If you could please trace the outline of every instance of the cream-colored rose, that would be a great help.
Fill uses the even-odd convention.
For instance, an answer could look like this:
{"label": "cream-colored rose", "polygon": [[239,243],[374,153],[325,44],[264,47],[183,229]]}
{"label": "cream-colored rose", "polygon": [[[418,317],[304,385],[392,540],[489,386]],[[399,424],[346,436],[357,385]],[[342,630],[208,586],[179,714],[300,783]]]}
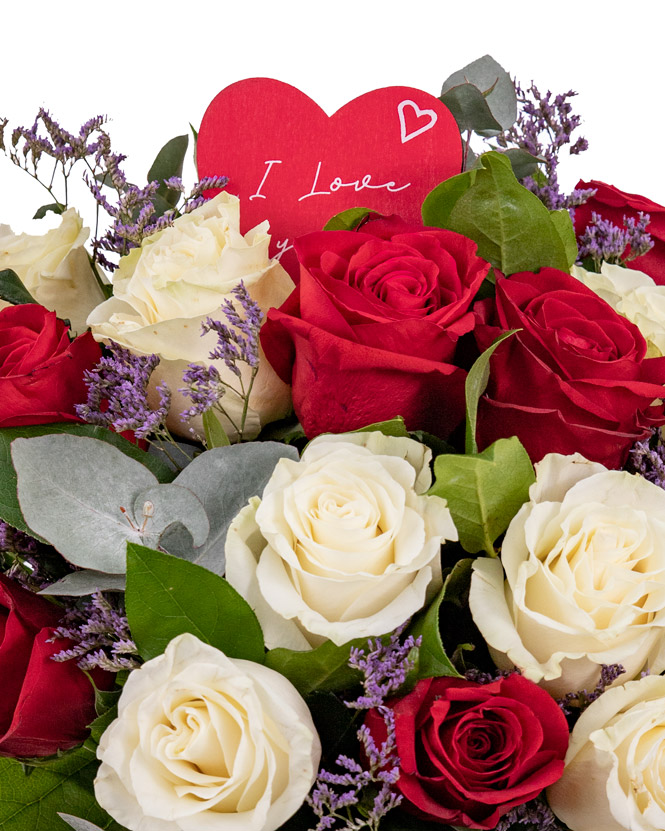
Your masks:
{"label": "cream-colored rose", "polygon": [[647,676],[606,691],[582,714],[573,730],[562,777],[546,792],[552,811],[573,831],[661,831],[665,828],[665,678],[661,676]]}
{"label": "cream-colored rose", "polygon": [[530,490],[530,501],[522,507],[507,529],[499,561],[482,558],[475,560],[469,602],[474,621],[490,647],[495,661],[502,669],[516,665],[526,677],[546,687],[555,696],[597,685],[601,664],[622,664],[626,672],[621,679],[634,678],[647,664],[655,673],[665,669],[665,491],[639,476],[620,471],[610,471],[579,456],[548,455],[536,466],[537,480]]}
{"label": "cream-colored rose", "polygon": [[[75,334],[85,332],[87,315],[105,298],[93,272],[84,245],[89,233],[75,209],[71,208],[62,214],[59,226],[42,235],[14,234],[9,226],[0,224],[0,270],[11,269],[15,272],[36,301],[62,318],[69,319]],[[0,300],[0,307],[8,305]]]}
{"label": "cream-colored rose", "polygon": [[187,632],[171,641],[164,654],[149,661],[129,675],[118,704],[118,717],[102,735],[97,753],[101,763],[94,786],[98,803],[119,823],[132,831],[272,831],[282,825],[302,804],[317,774],[321,745],[307,706],[297,691],[281,674],[250,661],[229,658]]}
{"label": "cream-colored rose", "polygon": [[572,275],[585,284],[607,302],[619,313],[637,326],[648,344],[647,357],[659,357],[665,355],[665,286],[656,285],[652,278],[639,271],[604,262],[599,273],[590,272],[578,266],[573,266],[571,270]]}
{"label": "cream-colored rose", "polygon": [[226,544],[226,578],[256,610],[268,647],[283,646],[298,650],[307,650],[329,639],[339,646],[357,637],[379,636],[392,630],[424,606],[441,587],[440,544],[446,540],[457,540],[457,532],[444,499],[423,495],[431,483],[429,465],[430,451],[412,439],[388,437],[378,432],[320,436],[309,444],[299,462],[280,459],[260,499],[255,498],[239,513],[229,528]]}
{"label": "cream-colored rose", "polygon": [[[269,258],[268,223],[262,223],[243,236],[239,230],[239,199],[224,191],[195,210],[176,219],[173,225],[146,238],[140,246],[121,259],[113,280],[114,296],[91,312],[88,321],[96,340],[112,340],[135,352],[158,355],[161,361],[153,376],[153,386],[165,380],[173,393],[168,427],[186,436],[191,425],[201,433],[200,422],[183,423],[178,416],[192,404],[178,390],[183,386],[182,375],[188,363],[210,364],[209,354],[218,342],[213,332],[201,338],[201,325],[208,317],[226,322],[220,307],[224,300],[232,298],[230,292],[242,281],[253,299],[265,314],[269,308],[281,305],[294,288],[293,282],[277,261]],[[260,367],[252,390],[245,438],[255,436],[262,425],[286,415],[290,408],[290,387],[281,381],[261,353]],[[228,390],[221,403],[235,421],[239,422],[243,404],[239,397]],[[237,384],[237,379],[221,361],[214,361],[223,380]],[[252,370],[242,362],[239,366],[246,385]],[[230,436],[236,435],[232,426],[227,420],[223,425]]]}

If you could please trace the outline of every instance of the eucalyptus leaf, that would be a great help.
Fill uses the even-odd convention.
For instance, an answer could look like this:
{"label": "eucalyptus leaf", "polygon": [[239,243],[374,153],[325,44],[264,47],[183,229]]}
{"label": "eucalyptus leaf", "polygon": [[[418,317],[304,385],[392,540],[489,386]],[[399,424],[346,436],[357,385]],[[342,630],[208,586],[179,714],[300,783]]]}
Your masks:
{"label": "eucalyptus leaf", "polygon": [[176,478],[175,483],[192,491],[202,503],[210,523],[210,533],[204,544],[194,551],[172,551],[220,575],[225,572],[225,544],[228,527],[240,510],[254,496],[261,496],[279,458],[287,458],[297,461],[300,456],[295,448],[275,442],[251,442],[212,449],[201,454]]}
{"label": "eucalyptus leaf", "polygon": [[501,125],[493,115],[486,98],[478,87],[470,83],[463,83],[446,90],[439,99],[448,107],[456,121],[460,132],[473,131],[487,135],[496,135],[502,131]]}
{"label": "eucalyptus leaf", "polygon": [[159,151],[148,173],[147,179],[149,183],[155,181],[161,182],[156,195],[162,198],[166,206],[160,204],[156,212],[156,216],[160,216],[169,208],[174,208],[180,197],[179,191],[167,188],[163,181],[175,176],[181,177],[189,139],[187,135],[181,135],[169,140]]}
{"label": "eucalyptus leaf", "polygon": [[224,429],[220,420],[211,408],[202,413],[202,421],[205,435],[206,445],[208,449],[230,445],[230,440]]}
{"label": "eucalyptus leaf", "polygon": [[499,344],[520,330],[514,329],[503,333],[497,337],[489,347],[478,357],[469,371],[465,383],[466,419],[465,453],[470,454],[477,453],[478,449],[476,438],[477,417],[478,403],[486,388],[490,377],[490,359]]}
{"label": "eucalyptus leaf", "polygon": [[97,825],[85,819],[68,814],[69,813],[58,812],[58,816],[72,828],[76,831],[105,831]]}
{"label": "eucalyptus leaf", "polygon": [[125,591],[125,576],[120,574],[112,574],[86,569],[69,574],[38,592],[43,595],[58,596],[85,596],[97,591]]}
{"label": "eucalyptus leaf", "polygon": [[499,439],[482,452],[474,455],[441,455],[434,460],[435,481],[429,493],[446,499],[463,548],[470,553],[477,553],[483,550],[490,556],[495,556],[494,541],[505,530],[524,502],[528,500],[528,489],[535,480],[534,470],[528,455],[517,437]]}
{"label": "eucalyptus leaf", "polygon": [[358,683],[361,677],[359,672],[348,666],[350,650],[352,646],[363,647],[367,645],[367,638],[361,638],[338,647],[330,640],[314,649],[305,651],[298,651],[280,647],[271,650],[267,653],[265,662],[267,666],[283,675],[297,688],[301,695],[305,696],[315,691],[332,691],[346,688]]}
{"label": "eucalyptus leaf", "polygon": [[506,275],[522,271],[535,271],[546,266],[567,270],[568,257],[559,232],[547,209],[540,200],[517,181],[508,158],[493,150],[479,157],[480,166],[464,172],[441,183],[425,199],[422,210],[423,220],[426,225],[445,228],[458,232],[474,240],[478,246],[478,254]]}
{"label": "eucalyptus leaf", "polygon": [[175,525],[183,525],[190,534],[195,547],[202,546],[208,537],[210,526],[206,512],[201,502],[192,491],[175,483],[161,485],[157,485],[142,491],[136,496],[133,506],[133,515],[143,534],[144,545],[156,547],[160,542],[163,533]]}
{"label": "eucalyptus leaf", "polygon": [[67,560],[80,567],[113,573],[124,572],[126,542],[142,540],[132,508],[139,494],[157,484],[157,480],[149,470],[117,449],[97,439],[59,434],[53,434],[29,439],[17,438],[11,444],[12,460],[17,473],[17,493],[22,513],[30,530],[51,543]]}
{"label": "eucalyptus leaf", "polygon": [[32,219],[41,219],[45,217],[48,212],[52,212],[58,215],[60,215],[64,212],[65,208],[62,204],[55,202],[57,203],[52,203],[43,205],[37,210]]}
{"label": "eucalyptus leaf", "polygon": [[[21,531],[28,532],[28,528],[21,512],[17,496],[17,484],[16,473],[12,463],[10,450],[11,442],[16,438],[27,438],[60,433],[99,439],[115,447],[131,458],[139,462],[151,471],[160,482],[170,482],[175,474],[161,458],[147,453],[118,434],[109,430],[105,427],[68,422],[32,426],[0,429],[0,518]],[[37,535],[42,542],[47,541]]]}
{"label": "eucalyptus leaf", "polygon": [[518,180],[521,180],[528,176],[534,176],[540,169],[540,164],[544,161],[542,158],[534,156],[522,148],[511,148],[499,151],[511,162],[513,172]]}
{"label": "eucalyptus leaf", "polygon": [[133,638],[142,657],[147,660],[163,653],[169,642],[178,635],[189,632],[233,658],[240,658],[260,663],[264,662],[264,643],[260,625],[252,609],[227,581],[206,569],[168,554],[130,543],[127,547],[127,585],[125,598],[128,619]]}
{"label": "eucalyptus leaf", "polygon": [[348,209],[337,214],[330,219],[325,225],[323,230],[355,230],[365,219],[373,211],[369,208],[357,207]]}
{"label": "eucalyptus leaf", "polygon": [[[514,85],[509,75],[498,62],[489,55],[485,55],[467,65],[447,78],[442,87],[442,97],[449,90],[462,84],[470,84],[476,86],[484,95],[491,113],[499,126],[499,130],[507,130],[513,125],[517,117],[517,100]],[[481,135],[493,135],[497,133],[492,127],[489,132],[475,130]]]}
{"label": "eucalyptus leaf", "polygon": [[13,305],[34,304],[36,302],[16,273],[10,269],[5,269],[0,272],[0,300],[3,300]]}
{"label": "eucalyptus leaf", "polygon": [[574,228],[568,209],[550,211],[550,217],[562,241],[567,259],[568,271],[578,258],[578,247]]}
{"label": "eucalyptus leaf", "polygon": [[434,601],[414,618],[408,630],[408,634],[422,638],[418,653],[417,678],[448,676],[461,677],[446,654],[441,637],[439,621],[440,609],[444,596],[445,587],[442,587]]}

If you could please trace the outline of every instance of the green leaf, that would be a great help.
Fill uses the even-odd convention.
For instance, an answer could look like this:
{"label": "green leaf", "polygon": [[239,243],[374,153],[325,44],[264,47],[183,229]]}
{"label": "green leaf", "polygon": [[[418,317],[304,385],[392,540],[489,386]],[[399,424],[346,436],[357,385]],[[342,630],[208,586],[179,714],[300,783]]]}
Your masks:
{"label": "green leaf", "polygon": [[424,610],[414,617],[413,621],[408,630],[408,634],[422,638],[418,656],[417,677],[421,678],[445,676],[460,676],[445,651],[441,637],[439,622],[440,608],[445,595],[445,583],[434,601]]}
{"label": "green leaf", "polygon": [[211,408],[203,412],[202,419],[206,443],[208,449],[230,445],[230,441],[219,419]]}
{"label": "green leaf", "polygon": [[0,270],[0,299],[5,301],[13,305],[34,304],[36,301],[25,287],[16,273],[10,269]]}
{"label": "green leaf", "polygon": [[96,438],[106,442],[119,449],[126,455],[142,464],[152,472],[159,482],[171,482],[175,475],[160,457],[147,453],[121,436],[101,426],[71,423],[67,422],[32,426],[0,429],[0,518],[21,531],[29,532],[19,505],[17,495],[17,477],[11,458],[10,445],[15,438],[31,438],[44,435],[64,433],[77,436]]}
{"label": "green leaf", "polygon": [[534,176],[540,169],[540,164],[543,160],[529,153],[525,150],[521,148],[510,148],[499,152],[510,160],[514,175],[518,180],[522,180],[527,176]]}
{"label": "green leaf", "polygon": [[260,663],[264,662],[264,643],[260,625],[252,609],[226,580],[197,565],[167,554],[138,545],[129,543],[127,547],[127,573],[126,606],[130,628],[140,654],[146,660],[163,653],[169,642],[178,635],[189,632],[233,658],[241,658]]}
{"label": "green leaf", "polygon": [[515,329],[502,333],[493,342],[475,361],[468,374],[465,383],[466,419],[465,454],[476,454],[478,450],[476,439],[477,415],[478,403],[486,388],[489,380],[490,371],[489,366],[491,357],[499,344],[519,330]]}
{"label": "green leaf", "polygon": [[517,437],[498,439],[482,453],[471,455],[442,455],[436,458],[434,464],[435,481],[429,493],[445,498],[458,531],[461,545],[468,553],[477,553],[483,549],[489,556],[496,556],[493,543],[500,534],[504,532],[523,503],[528,500],[528,489],[535,480],[534,470],[528,455]]}
{"label": "green leaf", "polygon": [[522,271],[534,271],[547,266],[567,271],[568,259],[560,234],[547,209],[540,200],[517,181],[508,158],[497,152],[488,152],[479,157],[480,166],[464,172],[438,185],[425,199],[422,210],[423,220],[426,225],[445,228],[458,232],[474,240],[478,246],[478,254],[506,275]]}
{"label": "green leaf", "polygon": [[481,135],[487,136],[496,135],[498,131],[506,130],[514,123],[517,117],[517,102],[514,84],[509,75],[498,62],[489,55],[485,55],[467,65],[447,78],[442,87],[442,100],[447,91],[464,84],[473,85],[481,92],[486,101],[491,114],[498,124],[498,129],[492,126],[476,128],[472,128]]}
{"label": "green leaf", "polygon": [[192,146],[194,168],[197,168],[197,152],[198,136],[198,132],[194,126],[190,122],[189,125],[193,138],[193,148]]}
{"label": "green leaf", "polygon": [[[181,135],[169,140],[159,151],[148,173],[147,182],[157,181],[161,183],[156,194],[163,199],[169,207],[175,207],[181,195],[178,191],[167,188],[163,181],[174,176],[180,177],[182,173],[184,160],[189,140],[187,135]],[[165,212],[162,204],[157,210],[156,216],[160,216]]]}
{"label": "green leaf", "polygon": [[65,206],[57,202],[48,204],[42,206],[38,209],[32,219],[40,219],[45,217],[48,212],[52,212],[60,216],[65,210]]}
{"label": "green leaf", "polygon": [[323,230],[355,230],[372,211],[371,209],[359,207],[348,209],[337,214],[330,219],[325,225]]}
{"label": "green leaf", "polygon": [[567,272],[577,259],[578,253],[578,247],[574,227],[568,210],[562,209],[563,210],[550,211],[550,217],[560,237],[563,244],[567,260],[568,267]]}
{"label": "green leaf", "polygon": [[0,758],[0,827],[5,831],[53,831],[57,827],[66,831],[66,824],[55,819],[57,814],[64,806],[76,815],[95,824],[105,831],[122,831],[122,827],[108,816],[98,805],[94,796],[93,783],[99,763],[95,756],[96,744],[90,738],[82,747],[51,762],[47,765],[32,769],[29,776],[25,775],[20,763],[12,759]]}
{"label": "green leaf", "polygon": [[368,639],[361,638],[338,647],[330,640],[312,650],[306,651],[297,651],[279,647],[269,651],[266,656],[266,666],[277,671],[291,681],[301,694],[305,696],[315,691],[332,691],[346,688],[358,683],[361,677],[359,672],[348,667],[349,652],[352,646],[365,647]]}
{"label": "green leaf", "polygon": [[411,436],[406,428],[404,420],[402,416],[398,416],[392,419],[371,424],[351,432],[380,432],[387,436],[396,437],[407,437]]}
{"label": "green leaf", "polygon": [[479,88],[470,83],[463,83],[448,89],[441,95],[440,100],[448,107],[456,121],[460,132],[473,131],[485,134],[495,135],[501,132],[501,124],[494,118],[487,100]]}

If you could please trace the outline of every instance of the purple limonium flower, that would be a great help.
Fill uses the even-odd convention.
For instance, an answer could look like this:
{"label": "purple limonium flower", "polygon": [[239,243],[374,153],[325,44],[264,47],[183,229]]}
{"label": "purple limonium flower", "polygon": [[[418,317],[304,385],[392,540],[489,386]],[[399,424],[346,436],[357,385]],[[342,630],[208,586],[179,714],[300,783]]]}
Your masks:
{"label": "purple limonium flower", "polygon": [[590,693],[585,689],[568,693],[562,698],[556,700],[563,713],[567,716],[579,714],[601,695],[618,677],[625,673],[624,667],[620,664],[614,664],[608,665],[602,664],[601,669],[600,678],[595,688]]}
{"label": "purple limonium flower", "polygon": [[[399,759],[396,748],[394,713],[385,703],[385,698],[401,687],[414,663],[413,650],[420,645],[421,639],[410,636],[401,643],[400,638],[405,628],[405,623],[391,635],[387,642],[377,639],[368,640],[368,651],[353,647],[350,652],[349,666],[363,674],[363,694],[353,701],[345,701],[346,706],[360,710],[377,709],[384,719],[387,732],[386,740],[377,745],[368,728],[362,725],[356,733],[365,763],[340,754],[335,761],[340,773],[320,769],[314,788],[306,800],[318,818],[316,831],[334,828],[347,831],[356,831],[364,827],[377,831],[383,817],[401,802],[402,796],[393,788],[399,777]],[[362,802],[365,808],[354,817],[350,810]],[[367,791],[371,803],[364,797]]]}
{"label": "purple limonium flower", "polygon": [[638,218],[623,216],[623,229],[593,211],[592,221],[586,228],[579,240],[579,259],[592,258],[599,271],[603,261],[622,265],[646,253],[654,246],[653,240],[646,230],[650,220],[650,215],[640,211]]}
{"label": "purple limonium flower", "polygon": [[0,568],[6,575],[27,589],[37,591],[49,584],[40,562],[37,541],[26,533],[14,528],[5,521],[0,520]]}
{"label": "purple limonium flower", "polygon": [[60,638],[66,638],[73,642],[74,646],[54,654],[51,659],[59,662],[76,659],[78,667],[84,670],[90,670],[97,667],[111,672],[115,672],[137,668],[140,664],[136,645],[132,639],[126,615],[118,601],[109,599],[101,592],[95,592],[82,606],[73,605],[64,615],[61,625],[54,630],[52,642]]}
{"label": "purple limonium flower", "polygon": [[534,831],[568,831],[567,826],[560,822],[551,810],[544,797],[539,797],[526,803],[514,807],[501,817],[496,827],[496,831]]}
{"label": "purple limonium flower", "polygon": [[636,442],[629,453],[628,464],[628,469],[639,474],[644,478],[660,487],[665,489],[665,447],[660,437],[660,432],[656,429],[650,438]]}
{"label": "purple limonium flower", "polygon": [[582,137],[572,140],[572,134],[581,122],[581,118],[573,113],[570,101],[577,93],[572,91],[554,96],[549,90],[544,96],[533,83],[524,91],[519,84],[515,85],[519,109],[518,120],[509,130],[496,138],[498,145],[503,148],[515,146],[523,149],[535,157],[543,160],[543,169],[538,175],[525,177],[521,183],[535,194],[551,210],[570,209],[585,202],[595,191],[591,189],[577,189],[568,195],[561,194],[557,172],[560,151],[568,144],[570,155],[576,155],[588,149],[588,141]]}
{"label": "purple limonium flower", "polygon": [[157,409],[152,411],[147,402],[147,389],[151,374],[159,362],[158,355],[137,355],[112,341],[108,347],[111,354],[102,358],[94,369],[85,372],[85,382],[88,388],[88,399],[86,404],[76,406],[77,414],[89,423],[110,427],[119,432],[132,429],[138,438],[145,438],[151,434],[166,430],[164,425],[170,404],[170,393],[165,383],[157,386],[160,401]]}

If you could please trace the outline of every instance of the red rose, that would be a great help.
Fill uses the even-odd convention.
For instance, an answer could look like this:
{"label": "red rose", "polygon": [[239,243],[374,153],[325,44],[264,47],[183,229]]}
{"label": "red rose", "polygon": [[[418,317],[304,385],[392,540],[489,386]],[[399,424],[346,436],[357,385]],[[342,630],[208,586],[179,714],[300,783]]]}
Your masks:
{"label": "red rose", "polygon": [[[400,761],[397,789],[403,796],[403,807],[430,821],[474,828],[493,829],[504,812],[533,798],[562,775],[569,736],[566,720],[558,706],[548,694],[532,682],[516,674],[485,685],[456,678],[421,679],[410,694],[388,703],[394,713],[397,751]],[[376,742],[386,738],[385,721],[376,711],[369,711],[366,722]]]}
{"label": "red rose", "polygon": [[452,363],[458,337],[472,330],[475,317],[467,310],[490,266],[475,255],[476,243],[458,234],[440,229],[409,226],[397,217],[369,219],[358,231],[326,231],[309,234],[296,240],[295,247],[301,266],[300,284],[279,310],[270,310],[260,337],[266,356],[282,379],[292,384],[294,409],[308,437],[324,432],[343,432],[402,414],[409,429],[421,428],[445,437],[464,418],[464,390],[465,372]]}
{"label": "red rose", "polygon": [[575,230],[579,237],[592,220],[592,212],[598,213],[605,219],[612,221],[616,226],[623,227],[623,216],[637,218],[638,212],[649,213],[650,222],[646,230],[652,237],[655,245],[649,252],[627,263],[628,267],[647,273],[658,285],[665,285],[665,207],[639,195],[626,193],[610,185],[595,180],[588,182],[578,181],[577,188],[597,188],[597,194],[575,210]]}
{"label": "red rose", "polygon": [[[0,676],[2,683],[0,694],[0,756],[38,757],[51,755],[62,749],[68,749],[81,743],[87,736],[86,726],[95,719],[94,690],[88,678],[76,665],[76,661],[54,662],[50,656],[68,647],[69,641],[46,642],[52,635],[52,628],[58,625],[62,612],[48,601],[19,586],[7,577],[0,574]],[[108,687],[113,680],[110,674],[96,670],[95,679],[97,683]]]}
{"label": "red rose", "polygon": [[89,332],[70,342],[66,325],[55,314],[36,304],[27,304],[0,309],[0,427],[8,427],[41,424],[60,421],[80,421],[75,414],[74,405],[87,401],[87,389],[83,380],[84,370],[92,368],[101,357],[101,349]]}
{"label": "red rose", "polygon": [[481,320],[474,333],[480,349],[485,349],[502,330],[521,329],[499,346],[491,359],[489,385],[480,402],[478,417],[478,444],[484,448],[500,437],[518,436],[534,462],[550,452],[570,454],[576,451],[611,468],[622,467],[632,443],[649,435],[652,427],[665,423],[664,405],[652,403],[665,394],[665,358],[646,358],[646,342],[636,326],[616,313],[609,305],[575,278],[556,269],[546,268],[537,273],[519,273],[497,281],[496,300],[477,303],[476,310]]}

